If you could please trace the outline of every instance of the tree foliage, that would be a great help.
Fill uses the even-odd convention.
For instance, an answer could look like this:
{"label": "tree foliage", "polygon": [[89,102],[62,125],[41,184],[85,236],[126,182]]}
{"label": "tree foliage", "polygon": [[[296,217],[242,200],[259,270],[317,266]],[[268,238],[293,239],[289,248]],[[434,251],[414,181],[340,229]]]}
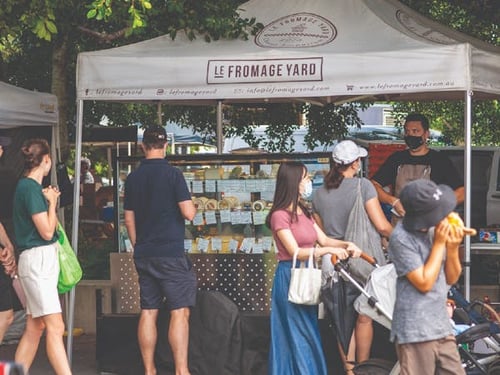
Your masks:
{"label": "tree foliage", "polygon": [[[456,30],[472,36],[493,45],[500,46],[500,13],[498,9],[499,4],[497,0],[452,0],[448,1],[426,0],[401,0],[401,1],[427,17],[443,24],[447,25]],[[407,112],[421,112],[426,114],[431,120],[433,128],[440,130],[456,144],[463,144],[464,138],[464,101],[433,101],[431,102],[420,102],[394,103],[395,113],[400,123]],[[496,100],[479,101],[473,99],[472,140],[474,145],[500,145],[500,102]]]}

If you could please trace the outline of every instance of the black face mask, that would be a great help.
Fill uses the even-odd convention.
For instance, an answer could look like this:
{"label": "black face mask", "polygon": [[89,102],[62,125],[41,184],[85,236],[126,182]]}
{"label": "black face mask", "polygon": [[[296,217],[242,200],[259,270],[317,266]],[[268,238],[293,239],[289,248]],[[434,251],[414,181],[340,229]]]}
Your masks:
{"label": "black face mask", "polygon": [[405,136],[404,139],[407,146],[412,150],[414,150],[418,148],[424,144],[424,141],[422,136]]}

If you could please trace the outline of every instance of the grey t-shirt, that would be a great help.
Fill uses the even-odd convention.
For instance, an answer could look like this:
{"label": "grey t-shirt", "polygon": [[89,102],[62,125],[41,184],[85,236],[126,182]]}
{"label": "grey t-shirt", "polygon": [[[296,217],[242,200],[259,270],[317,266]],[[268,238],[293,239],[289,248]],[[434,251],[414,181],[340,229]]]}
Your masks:
{"label": "grey t-shirt", "polygon": [[[343,238],[347,227],[349,216],[355,201],[357,194],[358,178],[344,178],[340,185],[337,189],[333,189],[327,190],[324,185],[315,191],[312,201],[313,211],[319,215],[322,219],[325,233],[329,236],[339,239]],[[361,191],[364,203],[376,196],[376,191],[372,183],[367,178],[361,178]]]}
{"label": "grey t-shirt", "polygon": [[389,258],[394,264],[398,278],[396,284],[396,300],[393,315],[391,334],[391,341],[397,340],[398,344],[415,343],[439,339],[453,334],[446,308],[446,302],[449,286],[446,282],[444,271],[444,258],[439,275],[432,289],[426,293],[421,293],[410,283],[406,276],[410,272],[424,265],[430,254],[433,239],[430,233],[414,232],[407,232],[399,222],[394,229],[389,241]]}

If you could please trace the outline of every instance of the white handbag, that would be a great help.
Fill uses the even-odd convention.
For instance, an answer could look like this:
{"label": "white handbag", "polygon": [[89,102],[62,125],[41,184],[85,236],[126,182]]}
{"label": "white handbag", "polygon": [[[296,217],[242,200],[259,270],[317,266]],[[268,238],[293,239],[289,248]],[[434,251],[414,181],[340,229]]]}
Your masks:
{"label": "white handbag", "polygon": [[289,302],[305,305],[314,305],[319,304],[320,300],[321,279],[322,271],[316,267],[314,259],[314,248],[311,248],[307,268],[303,262],[300,262],[300,267],[296,269],[298,250],[294,253],[291,271],[291,276],[288,297]]}

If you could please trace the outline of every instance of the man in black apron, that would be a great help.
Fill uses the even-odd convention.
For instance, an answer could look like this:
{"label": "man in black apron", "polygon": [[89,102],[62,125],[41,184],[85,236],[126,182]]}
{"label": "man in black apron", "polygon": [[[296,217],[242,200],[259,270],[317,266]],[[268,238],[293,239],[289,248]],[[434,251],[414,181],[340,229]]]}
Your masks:
{"label": "man in black apron", "polygon": [[418,179],[429,179],[438,184],[444,184],[450,186],[454,191],[458,205],[464,201],[464,189],[463,182],[458,172],[448,157],[438,151],[429,149],[427,142],[430,135],[428,118],[421,114],[409,114],[406,118],[404,126],[405,143],[409,146],[407,150],[395,152],[388,158],[373,177],[372,181],[376,189],[381,203],[392,205],[393,225],[400,218],[404,216],[405,211],[399,199],[399,195],[404,186],[409,182]]}

